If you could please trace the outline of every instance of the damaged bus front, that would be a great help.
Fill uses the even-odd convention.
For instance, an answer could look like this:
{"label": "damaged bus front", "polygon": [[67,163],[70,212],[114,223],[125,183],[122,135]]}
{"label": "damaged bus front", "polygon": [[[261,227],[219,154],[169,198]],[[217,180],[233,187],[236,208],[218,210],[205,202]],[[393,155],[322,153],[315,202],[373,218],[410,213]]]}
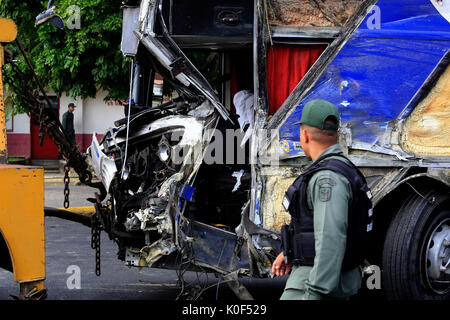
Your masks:
{"label": "damaged bus front", "polygon": [[[280,227],[290,219],[280,202],[290,184],[309,163],[300,149],[297,122],[304,104],[315,98],[327,99],[337,105],[341,114],[340,143],[348,156],[365,174],[374,195],[374,229],[376,244],[370,251],[370,264],[379,265],[383,273],[383,288],[389,298],[409,299],[448,299],[450,292],[450,231],[449,190],[450,146],[447,140],[449,88],[448,65],[450,42],[449,4],[444,1],[415,0],[406,6],[402,1],[322,1],[300,1],[291,16],[283,1],[209,1],[200,5],[181,1],[142,0],[124,2],[122,52],[132,59],[128,116],[117,121],[99,141],[94,137],[88,153],[92,166],[108,192],[106,200],[98,198],[96,216],[102,228],[119,245],[119,257],[130,266],[203,269],[235,281],[240,276],[271,277],[270,264],[280,251]],[[172,91],[172,99],[152,106],[155,74],[159,74]],[[205,58],[200,69],[189,60],[193,51],[201,52]],[[217,77],[206,79],[201,70],[216,65]],[[235,287],[242,297],[250,297],[242,288]],[[296,19],[295,12],[303,12]]]}
{"label": "damaged bus front", "polygon": [[[124,260],[128,266],[172,268],[177,269],[183,266],[192,270],[200,268],[223,275],[243,273],[251,276],[248,247],[234,231],[240,222],[242,207],[248,202],[249,176],[250,168],[248,158],[238,163],[204,165],[205,155],[216,157],[224,150],[212,150],[210,144],[223,132],[226,139],[226,130],[236,128],[237,122],[215,90],[179,47],[170,34],[172,16],[166,17],[169,10],[167,1],[127,1],[123,7],[124,14],[122,48],[124,55],[132,58],[130,100],[125,118],[117,120],[99,142],[93,134],[93,141],[87,152],[91,165],[108,192],[106,202],[98,196],[96,218],[100,226],[119,245],[119,259]],[[211,6],[225,31],[234,34],[237,29],[237,36],[229,36],[229,45],[252,45],[253,3],[247,1],[244,6],[217,8]],[[162,76],[166,85],[170,86],[172,99],[156,105],[152,105],[155,74]],[[242,9],[247,15],[245,21],[231,21],[234,14],[242,15]],[[223,41],[218,37],[206,36],[213,41]],[[191,39],[195,45],[199,43],[196,34]],[[177,8],[177,15],[184,8]],[[234,176],[239,173],[238,183]]]}

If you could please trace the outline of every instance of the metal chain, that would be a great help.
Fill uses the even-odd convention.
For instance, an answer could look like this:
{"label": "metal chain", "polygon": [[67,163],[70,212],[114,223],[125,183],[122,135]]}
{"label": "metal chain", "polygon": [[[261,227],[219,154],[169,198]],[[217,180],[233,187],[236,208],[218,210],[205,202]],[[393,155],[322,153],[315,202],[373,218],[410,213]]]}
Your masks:
{"label": "metal chain", "polygon": [[100,230],[98,227],[96,230],[97,233],[96,238],[96,275],[99,276],[101,275],[101,256],[100,247],[101,249],[100,241],[101,237],[100,234]]}
{"label": "metal chain", "polygon": [[97,240],[96,242],[96,240],[97,234],[95,230],[96,229],[95,222],[92,222],[91,231],[91,247],[92,249],[96,249]]}
{"label": "metal chain", "polygon": [[[44,136],[46,133],[56,145],[60,153],[67,161],[67,165],[73,168],[78,175],[82,183],[99,189],[103,197],[107,194],[102,184],[92,182],[92,175],[89,170],[86,160],[86,156],[80,153],[77,146],[73,146],[67,138],[57,115],[49,108],[50,104],[43,89],[41,93],[45,97],[48,107],[39,99],[40,93],[38,89],[42,87],[39,82],[31,64],[32,63],[28,63],[30,69],[28,73],[23,72],[16,63],[11,55],[5,54],[5,64],[3,67],[3,78],[12,91],[16,93],[24,105],[28,109],[30,113],[34,114],[39,122],[40,127],[39,131],[40,143],[42,144]],[[29,62],[23,47],[17,42],[20,49],[26,61]],[[68,206],[68,197],[66,198],[64,207],[66,208],[66,201]],[[7,73],[5,68],[6,65],[10,66]],[[34,81],[29,83],[30,76]],[[18,81],[20,85],[15,84]],[[37,90],[36,85],[39,87]]]}
{"label": "metal chain", "polygon": [[68,209],[70,204],[69,201],[70,190],[69,187],[70,179],[69,174],[70,168],[67,163],[64,167],[65,174],[64,179],[64,208]]}
{"label": "metal chain", "polygon": [[[28,80],[30,75],[22,72],[11,55],[6,55],[6,63],[11,66],[11,71],[10,75],[3,73],[5,81],[10,87],[20,98],[29,111],[37,117],[40,126],[39,133],[41,146],[46,133],[56,145],[61,153],[67,161],[64,167],[65,172],[64,181],[64,208],[68,208],[70,204],[69,199],[70,191],[69,186],[70,180],[69,173],[71,166],[79,176],[80,182],[100,190],[102,200],[106,195],[106,190],[101,182],[92,183],[92,175],[88,167],[86,160],[86,155],[81,154],[76,145],[72,145],[68,139],[56,114],[50,108],[50,103],[36,75],[30,62],[26,56],[24,48],[17,42],[20,50],[30,69],[31,75],[34,81],[32,85],[29,85]],[[92,223],[92,230],[91,247],[96,250],[96,275],[100,276],[100,238],[101,226],[99,221],[96,218]],[[45,105],[39,98],[39,92],[34,85],[38,86],[49,107],[45,109]],[[16,85],[15,80],[20,80],[20,85]]]}
{"label": "metal chain", "polygon": [[97,219],[96,218],[92,221],[91,236],[91,248],[95,250],[95,272],[97,276],[101,276],[101,250],[100,252],[101,245],[100,241],[101,237],[100,233],[101,231],[100,226]]}

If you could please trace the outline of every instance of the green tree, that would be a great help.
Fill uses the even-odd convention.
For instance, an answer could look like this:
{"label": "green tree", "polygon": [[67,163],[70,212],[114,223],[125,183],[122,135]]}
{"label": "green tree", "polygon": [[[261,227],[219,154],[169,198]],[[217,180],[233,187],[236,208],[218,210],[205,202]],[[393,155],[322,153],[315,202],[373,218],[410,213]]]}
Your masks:
{"label": "green tree", "polygon": [[[12,18],[18,27],[18,38],[25,48],[38,76],[45,88],[52,90],[59,96],[65,93],[73,97],[79,96],[83,98],[94,97],[100,88],[108,92],[107,98],[116,100],[127,97],[129,86],[128,82],[129,64],[120,52],[122,17],[122,12],[120,8],[121,0],[85,0],[81,1],[61,0],[54,2],[57,6],[56,12],[66,23],[74,12],[68,9],[73,5],[80,7],[81,29],[67,29],[61,30],[48,23],[34,27],[35,17],[47,7],[47,1],[28,1],[0,0],[0,16]],[[6,47],[16,54],[16,59],[21,70],[28,73],[28,68],[13,43]],[[21,101],[15,94],[11,93],[12,104],[18,107],[16,111],[23,112]],[[4,71],[8,73],[8,65]]]}

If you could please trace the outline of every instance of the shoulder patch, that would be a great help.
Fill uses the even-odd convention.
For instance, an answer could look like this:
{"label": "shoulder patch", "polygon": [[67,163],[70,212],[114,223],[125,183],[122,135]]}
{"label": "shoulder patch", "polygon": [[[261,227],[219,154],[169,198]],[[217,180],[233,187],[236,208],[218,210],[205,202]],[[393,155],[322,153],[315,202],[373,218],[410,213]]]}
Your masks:
{"label": "shoulder patch", "polygon": [[317,185],[320,186],[327,185],[331,186],[331,187],[336,185],[336,183],[334,179],[326,177],[324,177],[319,179],[318,178]]}
{"label": "shoulder patch", "polygon": [[326,202],[330,200],[332,196],[332,188],[337,185],[336,181],[332,178],[328,177],[322,177],[317,180],[317,185],[319,188],[319,200],[323,202]]}
{"label": "shoulder patch", "polygon": [[323,202],[326,202],[330,200],[331,199],[332,191],[332,187],[328,185],[324,185],[319,187],[319,200]]}

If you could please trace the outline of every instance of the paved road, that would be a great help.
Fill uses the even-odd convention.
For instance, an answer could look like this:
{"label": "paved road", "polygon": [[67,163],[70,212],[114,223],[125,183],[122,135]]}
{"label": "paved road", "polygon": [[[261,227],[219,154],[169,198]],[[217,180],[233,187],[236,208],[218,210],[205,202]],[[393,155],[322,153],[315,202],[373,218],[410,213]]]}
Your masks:
{"label": "paved road", "polygon": [[[46,286],[48,290],[48,300],[93,300],[97,299],[108,300],[144,300],[175,300],[180,290],[177,281],[176,271],[144,268],[140,270],[136,268],[129,268],[116,258],[117,246],[109,240],[106,234],[102,234],[101,243],[101,258],[102,272],[100,277],[95,276],[95,267],[94,252],[90,246],[90,229],[76,223],[52,217],[45,217],[46,245]],[[286,278],[277,279],[246,279],[242,282],[256,299],[277,300],[281,294]],[[202,281],[213,287],[205,292],[203,296],[203,301],[214,301],[217,295],[220,300],[237,300],[226,284],[221,284],[216,291],[217,280],[211,273],[207,278],[201,277]],[[45,182],[45,206],[62,207],[63,195],[63,184],[59,182]],[[18,294],[19,285],[13,281],[13,274],[0,269],[0,300],[9,298],[9,294]],[[84,199],[93,196],[94,189],[88,187],[72,185],[70,195],[71,206],[84,206],[91,204]],[[67,282],[72,273],[66,273],[70,266],[78,266],[80,271],[80,289],[68,289]],[[185,277],[189,281],[196,281],[196,273],[188,272]]]}

